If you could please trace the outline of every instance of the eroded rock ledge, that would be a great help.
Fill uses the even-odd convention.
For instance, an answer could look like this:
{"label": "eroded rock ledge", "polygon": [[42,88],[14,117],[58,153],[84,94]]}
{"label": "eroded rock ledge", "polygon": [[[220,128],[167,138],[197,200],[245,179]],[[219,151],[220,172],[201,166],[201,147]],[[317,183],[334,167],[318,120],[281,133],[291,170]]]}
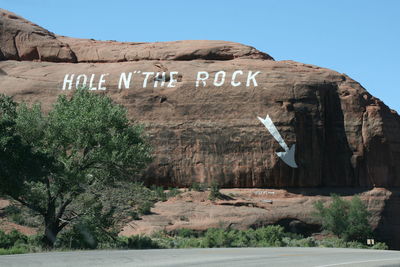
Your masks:
{"label": "eroded rock ledge", "polygon": [[212,60],[230,60],[238,58],[244,58],[274,60],[267,54],[259,51],[252,47],[232,42],[218,41],[182,41],[168,42],[146,43],[103,41],[99,41],[88,39],[82,39],[70,38],[56,35],[37,25],[13,13],[0,8],[0,59],[13,60],[22,60],[29,61],[36,60],[54,62],[67,62],[71,63],[88,62],[120,62],[146,60],[193,60],[197,59]]}

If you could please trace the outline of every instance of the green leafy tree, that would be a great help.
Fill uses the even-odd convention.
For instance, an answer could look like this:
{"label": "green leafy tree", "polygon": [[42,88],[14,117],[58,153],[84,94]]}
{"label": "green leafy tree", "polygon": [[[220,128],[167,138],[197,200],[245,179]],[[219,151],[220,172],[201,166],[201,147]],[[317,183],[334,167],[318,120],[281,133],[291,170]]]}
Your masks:
{"label": "green leafy tree", "polygon": [[34,150],[29,144],[24,143],[20,136],[16,132],[16,122],[17,112],[16,103],[13,102],[11,97],[0,95],[0,194],[6,195],[10,196],[24,205],[33,207],[31,203],[25,202],[24,196],[27,192],[25,191],[24,184],[28,184],[32,182],[41,180],[44,176],[48,174],[47,170],[50,165],[51,167],[51,159],[45,156],[44,154]]}
{"label": "green leafy tree", "polygon": [[359,197],[358,196],[354,196],[351,201],[347,201],[336,195],[331,195],[332,201],[329,206],[325,207],[322,201],[317,201],[314,206],[316,210],[315,215],[321,220],[323,229],[332,233],[346,240],[365,241],[366,238],[371,236],[372,230],[368,220],[370,214]]}
{"label": "green leafy tree", "polygon": [[[0,176],[1,192],[13,198],[41,215],[44,220],[44,241],[46,245],[52,247],[59,232],[66,226],[88,215],[93,205],[101,198],[103,187],[112,186],[124,181],[132,181],[142,169],[146,167],[150,160],[150,148],[143,136],[141,127],[132,125],[128,119],[126,109],[119,105],[114,104],[110,98],[81,89],[76,91],[72,97],[60,96],[52,109],[46,117],[42,112],[39,104],[30,108],[23,104],[18,108],[12,107],[7,109],[14,110],[14,119],[11,119],[14,134],[11,136],[16,140],[9,140],[7,144],[17,148],[8,154],[16,157],[19,161],[12,164],[5,164],[7,170],[16,167],[24,169],[19,173],[7,173]],[[16,106],[9,99],[3,96],[3,100],[7,105]],[[105,213],[109,213],[114,207],[111,205]]]}
{"label": "green leafy tree", "polygon": [[364,204],[358,196],[352,198],[348,212],[348,226],[345,233],[345,238],[348,240],[354,240],[358,241],[363,242],[372,235],[372,230],[368,220],[370,216],[370,211],[369,213]]}
{"label": "green leafy tree", "polygon": [[331,195],[332,201],[329,207],[325,207],[321,201],[316,202],[315,207],[317,211],[317,216],[319,216],[322,221],[322,225],[323,229],[331,232],[336,235],[341,236],[346,231],[348,224],[348,215],[349,203],[344,200],[337,195]]}
{"label": "green leafy tree", "polygon": [[39,151],[35,151],[33,147],[23,141],[20,135],[18,135],[16,130],[17,106],[15,102],[13,102],[12,98],[4,95],[0,95],[0,194],[9,196],[24,205],[33,209],[37,207],[40,201],[36,197],[31,198],[32,192],[28,184],[42,182],[44,177],[48,175],[52,165],[52,158]]}

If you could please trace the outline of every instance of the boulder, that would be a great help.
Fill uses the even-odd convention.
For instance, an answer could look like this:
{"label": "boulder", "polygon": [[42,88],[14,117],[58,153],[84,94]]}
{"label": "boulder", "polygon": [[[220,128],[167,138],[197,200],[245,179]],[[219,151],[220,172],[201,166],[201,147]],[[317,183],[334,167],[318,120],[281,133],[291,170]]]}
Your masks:
{"label": "boulder", "polygon": [[76,62],[76,57],[68,45],[58,40],[54,34],[31,22],[26,20],[19,16],[13,13],[3,9],[0,9],[0,59],[13,60],[26,60],[28,61],[39,60],[55,62]]}

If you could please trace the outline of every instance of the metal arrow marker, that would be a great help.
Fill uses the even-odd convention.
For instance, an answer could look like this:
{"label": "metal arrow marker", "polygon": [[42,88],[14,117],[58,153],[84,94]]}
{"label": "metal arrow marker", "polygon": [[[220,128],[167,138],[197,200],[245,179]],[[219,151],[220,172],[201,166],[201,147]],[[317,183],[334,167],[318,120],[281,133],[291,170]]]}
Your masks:
{"label": "metal arrow marker", "polygon": [[298,167],[295,161],[295,144],[294,144],[289,148],[281,136],[279,132],[270,118],[268,114],[265,119],[258,117],[258,118],[264,125],[271,134],[280,145],[285,151],[283,152],[276,152],[277,155],[288,165],[293,168],[297,168]]}

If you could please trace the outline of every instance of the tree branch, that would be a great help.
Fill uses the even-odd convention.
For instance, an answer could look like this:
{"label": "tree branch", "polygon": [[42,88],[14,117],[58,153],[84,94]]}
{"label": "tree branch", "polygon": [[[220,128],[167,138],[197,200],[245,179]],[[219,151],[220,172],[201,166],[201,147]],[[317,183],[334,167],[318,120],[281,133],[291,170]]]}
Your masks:
{"label": "tree branch", "polygon": [[64,213],[67,206],[72,202],[72,198],[67,199],[64,203],[63,203],[59,209],[59,210],[56,216],[56,219],[61,219],[61,218]]}
{"label": "tree branch", "polygon": [[59,231],[60,230],[61,230],[73,220],[85,214],[85,213],[78,214],[74,212],[72,212],[76,214],[72,216],[72,217],[64,219],[60,217],[60,218],[57,219],[63,223],[58,226]]}
{"label": "tree branch", "polygon": [[45,210],[35,205],[28,203],[22,199],[17,197],[12,197],[12,198],[20,203],[25,206],[37,212],[43,216],[45,216],[46,213]]}

